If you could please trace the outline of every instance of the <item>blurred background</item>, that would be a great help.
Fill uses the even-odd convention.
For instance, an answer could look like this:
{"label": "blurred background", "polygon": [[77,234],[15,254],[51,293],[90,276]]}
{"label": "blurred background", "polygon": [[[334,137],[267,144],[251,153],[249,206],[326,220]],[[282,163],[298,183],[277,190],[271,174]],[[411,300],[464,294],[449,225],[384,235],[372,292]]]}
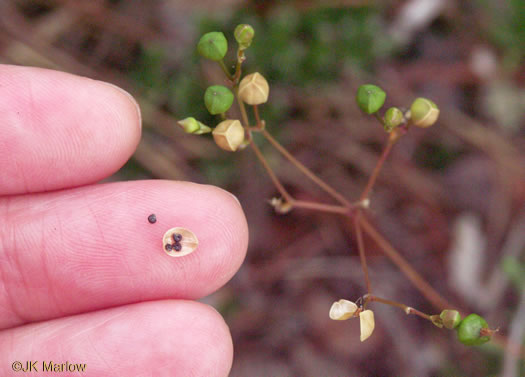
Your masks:
{"label": "blurred background", "polygon": [[[271,85],[270,102],[260,109],[268,130],[298,158],[349,199],[356,200],[376,162],[387,136],[374,118],[363,116],[353,101],[359,84],[375,83],[387,90],[387,106],[408,107],[417,95],[433,99],[442,110],[438,123],[429,129],[412,129],[395,147],[373,191],[370,220],[431,285],[458,308],[483,315],[504,338],[522,345],[525,329],[525,2],[521,0],[384,0],[297,0],[293,1],[185,0],[0,0],[0,63],[46,67],[108,81],[125,88],[136,97],[142,108],[144,124],[142,141],[132,159],[111,180],[160,179],[184,180],[217,185],[234,193],[244,206],[250,229],[250,243],[246,261],[238,274],[222,290],[204,300],[221,311],[231,329],[236,352],[231,377],[262,376],[524,376],[524,361],[503,346],[492,343],[470,349],[457,341],[453,332],[441,330],[421,319],[380,304],[371,304],[377,322],[374,334],[364,343],[359,342],[359,320],[336,322],[328,319],[330,304],[340,298],[354,300],[366,292],[353,232],[343,217],[301,210],[278,216],[266,201],[278,194],[250,149],[231,154],[216,148],[210,136],[185,135],[175,122],[191,115],[211,125],[218,122],[206,112],[202,99],[206,86],[226,83],[219,66],[198,57],[194,48],[203,32],[223,31],[232,44],[235,25],[248,22],[257,30],[253,45],[246,52],[245,72],[260,71]],[[383,254],[373,241],[365,237],[372,286],[376,295],[394,299],[429,313],[438,313]],[[256,134],[256,141],[288,190],[298,199],[333,203]],[[233,63],[233,47],[227,60]]]}

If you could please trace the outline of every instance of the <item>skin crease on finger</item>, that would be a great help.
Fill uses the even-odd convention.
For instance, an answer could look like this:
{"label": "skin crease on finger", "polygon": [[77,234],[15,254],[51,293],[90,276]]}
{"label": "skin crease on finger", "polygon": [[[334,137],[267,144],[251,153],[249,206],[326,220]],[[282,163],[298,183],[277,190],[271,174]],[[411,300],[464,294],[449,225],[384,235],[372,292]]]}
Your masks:
{"label": "skin crease on finger", "polygon": [[13,373],[10,369],[14,361],[24,362],[37,360],[38,375],[42,375],[42,362],[82,364],[86,364],[84,373],[49,373],[44,375],[93,376],[113,376],[154,377],[173,376],[226,377],[231,367],[233,354],[233,347],[229,330],[221,316],[212,308],[199,302],[181,301],[158,301],[130,305],[28,325],[0,332],[0,376],[9,376]]}
{"label": "skin crease on finger", "polygon": [[[0,294],[0,328],[129,303],[166,298],[195,299],[210,294],[228,281],[241,265],[247,248],[248,231],[245,217],[239,204],[229,193],[215,187],[184,182],[160,181],[136,181],[98,185],[52,193],[18,197],[0,201],[0,215],[5,221],[0,221],[0,277],[4,287]],[[180,226],[191,230],[199,240],[198,248],[192,253],[178,259],[166,255],[162,242],[165,231],[175,226]],[[156,213],[157,222],[151,225],[147,218],[152,212]]]}
{"label": "skin crease on finger", "polygon": [[133,153],[140,139],[140,112],[135,101],[124,91],[106,83],[61,72],[35,68],[0,65],[0,118],[2,122],[0,138],[0,165],[2,169],[0,176],[0,196],[54,190],[96,182],[117,171]]}

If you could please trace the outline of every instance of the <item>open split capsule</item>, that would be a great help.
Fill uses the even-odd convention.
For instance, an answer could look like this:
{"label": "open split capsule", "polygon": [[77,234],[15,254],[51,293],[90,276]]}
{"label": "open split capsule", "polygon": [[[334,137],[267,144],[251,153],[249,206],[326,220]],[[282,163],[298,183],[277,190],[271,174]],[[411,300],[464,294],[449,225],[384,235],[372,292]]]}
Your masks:
{"label": "open split capsule", "polygon": [[163,250],[170,256],[175,257],[179,257],[187,255],[193,252],[197,248],[198,244],[198,240],[194,233],[184,228],[180,227],[170,228],[164,235],[163,238]]}

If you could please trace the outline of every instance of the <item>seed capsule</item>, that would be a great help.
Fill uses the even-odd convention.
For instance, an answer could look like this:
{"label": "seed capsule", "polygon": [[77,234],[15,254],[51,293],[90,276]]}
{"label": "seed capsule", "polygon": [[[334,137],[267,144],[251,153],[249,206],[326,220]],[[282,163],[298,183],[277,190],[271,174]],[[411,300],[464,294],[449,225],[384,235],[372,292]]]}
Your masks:
{"label": "seed capsule", "polygon": [[234,36],[239,45],[240,49],[243,50],[248,48],[251,44],[255,33],[253,27],[247,24],[240,24],[235,28],[234,32]]}
{"label": "seed capsule", "polygon": [[457,333],[459,341],[466,345],[471,346],[484,344],[490,340],[490,335],[484,335],[482,329],[489,330],[488,325],[484,318],[476,314],[470,314],[462,320],[457,328]]}
{"label": "seed capsule", "polygon": [[201,135],[200,134],[208,133],[212,131],[210,127],[207,126],[201,122],[192,117],[189,117],[177,122],[183,129],[186,133]]}
{"label": "seed capsule", "polygon": [[330,319],[335,320],[345,320],[351,318],[357,310],[358,308],[356,304],[350,301],[344,299],[340,299],[340,300],[333,303],[330,309],[329,314]]}
{"label": "seed capsule", "polygon": [[386,132],[390,132],[404,121],[403,113],[399,109],[395,107],[390,107],[386,112],[384,116],[384,128]]}
{"label": "seed capsule", "polygon": [[386,93],[379,87],[375,85],[369,84],[364,84],[366,85],[361,85],[358,89],[356,97],[356,101],[361,110],[368,114],[372,114],[378,111],[383,105],[385,101],[386,97]]}
{"label": "seed capsule", "polygon": [[198,43],[197,48],[199,53],[204,57],[211,60],[218,61],[224,58],[226,54],[228,46],[227,40],[222,32],[210,32],[203,35]]}
{"label": "seed capsule", "polygon": [[241,81],[239,85],[238,94],[240,99],[245,103],[251,105],[257,105],[262,104],[267,102],[269,94],[269,86],[267,81],[260,73],[256,72],[244,77]]}
{"label": "seed capsule", "polygon": [[244,129],[239,120],[225,120],[217,125],[217,126],[212,132],[215,143],[222,149],[228,151],[233,152],[237,150],[241,145],[244,141],[245,133]]}
{"label": "seed capsule", "polygon": [[[177,257],[183,256],[187,255],[191,253],[197,248],[198,244],[197,238],[194,233],[189,230],[179,227],[169,229],[164,235],[163,238],[163,244],[165,252],[170,256]],[[181,236],[180,242],[175,241],[173,244],[176,235]]]}
{"label": "seed capsule", "polygon": [[233,103],[234,97],[233,93],[227,87],[220,85],[214,85],[207,88],[205,92],[204,99],[205,105],[209,112],[213,115],[221,114],[226,112],[231,107]]}
{"label": "seed capsule", "polygon": [[365,341],[366,339],[370,337],[375,327],[374,313],[370,310],[365,310],[359,314],[360,322],[360,338],[361,342]]}
{"label": "seed capsule", "polygon": [[431,126],[437,121],[440,111],[436,104],[432,101],[425,98],[417,98],[412,104],[410,110],[410,116],[412,124],[419,127],[426,128]]}
{"label": "seed capsule", "polygon": [[444,326],[448,329],[453,329],[457,327],[460,323],[461,321],[461,317],[460,313],[456,310],[454,310],[446,309],[441,312],[440,317]]}

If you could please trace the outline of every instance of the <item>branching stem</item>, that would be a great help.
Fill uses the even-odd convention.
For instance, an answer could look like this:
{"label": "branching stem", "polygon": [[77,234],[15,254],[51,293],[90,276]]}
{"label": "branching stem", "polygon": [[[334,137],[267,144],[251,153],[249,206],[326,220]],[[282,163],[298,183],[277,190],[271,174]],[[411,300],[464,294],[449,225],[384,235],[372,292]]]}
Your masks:
{"label": "branching stem", "polygon": [[390,133],[388,140],[378,161],[377,162],[375,167],[360,197],[361,200],[367,199],[369,194],[373,187],[375,183],[380,171],[390,152],[397,139],[393,137],[394,133]]}
{"label": "branching stem", "polygon": [[368,295],[363,296],[365,303],[370,302],[377,302],[402,309],[407,315],[413,314],[430,321],[432,321],[431,316],[422,312],[418,310],[401,303],[395,301],[382,298],[370,294],[366,294]]}
{"label": "branching stem", "polygon": [[448,307],[455,307],[448,302],[435,290],[423,278],[401,255],[368,221],[365,217],[361,217],[360,221],[363,231],[369,235],[376,243],[384,253],[403,273],[408,279],[423,295],[426,298],[438,309],[442,310]]}
{"label": "branching stem", "polygon": [[363,270],[365,280],[367,289],[367,292],[370,296],[371,292],[371,286],[369,278],[365,251],[362,233],[360,221],[362,216],[361,210],[358,210],[356,215],[353,220],[355,233],[356,233],[358,249],[360,258],[361,265]]}
{"label": "branching stem", "polygon": [[260,131],[268,141],[286,158],[299,170],[311,180],[324,190],[326,192],[342,204],[348,208],[352,208],[352,203],[330,186],[304,165],[299,161],[292,155],[276,140],[265,130]]}

